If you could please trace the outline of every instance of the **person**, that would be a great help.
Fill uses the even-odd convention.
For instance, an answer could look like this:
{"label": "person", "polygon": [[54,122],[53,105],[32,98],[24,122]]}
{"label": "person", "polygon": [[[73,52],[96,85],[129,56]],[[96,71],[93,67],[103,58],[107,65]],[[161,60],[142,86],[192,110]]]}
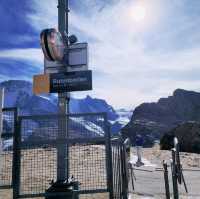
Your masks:
{"label": "person", "polygon": [[142,162],[142,149],[144,141],[142,136],[139,134],[136,135],[136,141],[135,139],[136,144],[137,156],[138,160],[137,158],[136,166],[141,166],[145,164]]}

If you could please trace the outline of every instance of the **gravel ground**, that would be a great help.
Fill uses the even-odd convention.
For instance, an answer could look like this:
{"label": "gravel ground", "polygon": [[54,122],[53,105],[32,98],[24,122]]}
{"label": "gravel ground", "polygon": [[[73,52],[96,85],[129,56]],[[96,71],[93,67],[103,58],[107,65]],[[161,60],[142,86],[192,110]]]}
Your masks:
{"label": "gravel ground", "polygon": [[[165,194],[164,181],[162,167],[162,161],[171,159],[171,151],[160,151],[158,146],[156,146],[152,148],[147,148],[143,149],[143,157],[156,166],[154,168],[144,167],[135,168],[134,172],[137,179],[135,183],[135,188],[134,192],[130,187],[130,199],[135,198],[142,199],[152,199],[150,198],[160,199],[165,198]],[[81,170],[85,170],[84,174],[83,172],[82,186],[95,186],[94,180],[96,177],[103,186],[105,177],[102,173],[102,169],[106,166],[102,162],[105,156],[101,154],[105,150],[101,147],[95,145],[91,147],[84,146],[82,149],[81,147],[76,149],[71,152],[73,157],[73,164],[79,166],[72,166],[72,169],[74,169],[73,173]],[[38,150],[34,152],[27,151],[24,153],[30,153],[31,155],[27,158],[23,157],[23,161],[24,167],[28,168],[32,165],[32,168],[35,168],[35,172],[33,172],[25,179],[26,183],[22,184],[24,185],[27,183],[31,186],[35,184],[29,184],[30,178],[34,179],[38,182],[40,182],[40,179],[44,180],[45,176],[49,176],[50,173],[54,171],[55,167],[55,151],[49,150]],[[181,194],[180,198],[187,199],[200,199],[200,160],[199,154],[181,153],[181,161],[183,165],[185,178],[188,188],[190,194],[186,195],[183,186],[180,186],[179,189]],[[93,195],[86,195],[81,197],[80,199],[108,199],[108,194],[95,194]],[[0,199],[12,199],[12,190],[0,190]],[[39,160],[37,164],[33,166],[34,154],[35,153],[39,154]],[[38,172],[37,168],[43,167],[46,166],[47,170],[43,174]],[[100,168],[94,169],[88,169],[89,167],[93,167],[94,164],[98,164]],[[171,177],[171,173],[169,173],[170,187],[171,194],[172,194]],[[47,154],[47,161],[44,165],[42,160]],[[136,153],[136,149],[132,148],[130,153],[135,154]],[[89,173],[92,177],[92,181],[87,178]],[[51,180],[49,178],[45,180],[47,183]],[[29,169],[25,169],[25,174]],[[38,185],[36,188],[39,189]],[[94,157],[99,157],[95,159]]]}
{"label": "gravel ground", "polygon": [[[143,149],[143,157],[155,166],[153,167],[146,166],[138,167],[134,167],[134,172],[136,177],[135,188],[134,192],[130,187],[130,199],[134,198],[141,198],[145,199],[150,198],[160,199],[165,198],[164,174],[162,168],[162,164],[163,160],[167,160],[169,164],[171,157],[171,151],[166,151],[160,150],[158,145],[152,148],[147,148]],[[200,199],[200,161],[199,163],[200,156],[199,154],[185,153],[180,153],[181,162],[183,166],[183,172],[188,189],[188,194],[186,194],[183,184],[179,186],[180,198],[183,199],[187,198],[188,199]],[[169,174],[170,192],[172,197],[173,192],[171,172],[171,168],[169,166]],[[136,149],[132,147],[131,152],[132,154],[136,155]]]}
{"label": "gravel ground", "polygon": [[[70,159],[70,176],[73,175],[75,180],[80,181],[79,190],[85,190],[106,189],[107,187],[106,165],[105,152],[105,146],[101,145],[75,145],[70,147],[69,153]],[[43,193],[50,185],[51,180],[56,178],[56,167],[57,169],[56,161],[57,153],[55,149],[49,148],[44,149],[40,148],[41,149],[28,149],[21,152],[21,178],[20,194],[32,194]],[[11,174],[11,165],[12,155],[1,155],[0,161],[3,160],[4,164],[8,165],[8,167],[3,167],[3,171],[0,172],[0,182],[9,182],[9,174]],[[81,195],[79,199],[92,199],[96,198],[103,199],[108,199],[108,193],[102,193],[100,194],[93,194]],[[12,190],[0,190],[0,199],[12,199]]]}

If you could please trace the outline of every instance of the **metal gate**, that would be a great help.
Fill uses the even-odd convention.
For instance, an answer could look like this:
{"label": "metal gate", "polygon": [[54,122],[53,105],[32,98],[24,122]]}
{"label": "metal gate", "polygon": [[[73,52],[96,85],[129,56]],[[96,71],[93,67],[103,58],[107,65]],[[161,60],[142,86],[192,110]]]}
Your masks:
{"label": "metal gate", "polygon": [[127,199],[128,197],[128,183],[129,179],[128,166],[128,159],[126,150],[126,146],[123,139],[120,137],[116,138],[111,140],[112,158],[112,167],[113,185],[113,198],[116,199]]}
{"label": "metal gate", "polygon": [[13,157],[13,140],[14,132],[16,124],[17,116],[17,108],[4,108],[2,111],[3,126],[1,136],[2,146],[2,150],[0,154],[0,188],[12,188],[12,177]]}
{"label": "metal gate", "polygon": [[[90,113],[88,114],[51,115],[22,116],[18,118],[17,127],[15,134],[14,145],[13,198],[44,197],[45,191],[49,186],[49,184],[52,180],[56,181],[57,177],[62,173],[66,178],[72,176],[75,180],[79,182],[79,190],[80,198],[90,199],[89,198],[109,199],[113,198],[112,158],[110,142],[110,137],[107,120],[107,117],[105,113]],[[62,154],[58,153],[61,146],[64,150]],[[61,154],[64,157],[63,162],[59,162]]]}

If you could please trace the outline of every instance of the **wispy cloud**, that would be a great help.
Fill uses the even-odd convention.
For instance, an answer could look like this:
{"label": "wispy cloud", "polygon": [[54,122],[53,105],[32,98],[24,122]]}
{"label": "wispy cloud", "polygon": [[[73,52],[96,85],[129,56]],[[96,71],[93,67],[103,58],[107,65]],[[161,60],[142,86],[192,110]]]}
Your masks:
{"label": "wispy cloud", "polygon": [[[102,1],[94,0],[88,0],[86,1],[79,1],[80,5],[74,3],[70,12],[70,30],[79,36],[79,41],[86,39],[89,43],[89,47],[90,53],[89,57],[90,63],[90,68],[94,70],[94,89],[90,94],[106,99],[112,104],[119,107],[131,107],[139,104],[145,101],[153,101],[161,97],[172,94],[173,90],[179,87],[192,90],[199,90],[199,81],[195,72],[199,71],[199,60],[200,48],[198,44],[200,40],[199,30],[200,32],[199,22],[200,2],[196,1],[176,0],[171,1],[155,0],[113,0],[108,4],[106,0]],[[57,27],[57,1],[53,0],[32,0],[30,4],[32,11],[26,15],[26,21],[31,25],[33,29],[39,33],[44,28],[53,27]],[[0,57],[10,56],[19,59],[24,59],[34,61],[41,63],[42,55],[40,49],[29,49],[25,52],[21,49],[14,49],[13,51],[0,53]],[[138,2],[146,8],[146,17],[143,21],[137,22],[131,17]],[[76,95],[83,95],[78,93]]]}
{"label": "wispy cloud", "polygon": [[6,58],[12,60],[20,60],[27,61],[31,63],[35,64],[35,67],[40,68],[41,68],[41,64],[43,63],[43,55],[41,49],[33,48],[26,48],[24,49],[19,49],[1,50],[0,53],[0,58]]}
{"label": "wispy cloud", "polygon": [[17,59],[4,58],[0,58],[0,75],[1,81],[7,80],[10,79],[21,79],[30,81],[32,80],[32,76],[36,74],[41,73],[41,69],[37,67],[36,67],[30,62],[29,62],[22,60],[21,61]]}

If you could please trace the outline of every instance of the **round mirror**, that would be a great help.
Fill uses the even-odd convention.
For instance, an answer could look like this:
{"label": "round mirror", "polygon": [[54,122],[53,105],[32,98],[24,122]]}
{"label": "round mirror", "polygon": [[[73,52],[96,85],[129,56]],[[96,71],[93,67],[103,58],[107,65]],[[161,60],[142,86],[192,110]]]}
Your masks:
{"label": "round mirror", "polygon": [[46,29],[42,31],[40,35],[40,39],[41,45],[45,58],[50,61],[62,61],[64,56],[64,48],[65,48],[63,40],[61,34],[55,29]]}

